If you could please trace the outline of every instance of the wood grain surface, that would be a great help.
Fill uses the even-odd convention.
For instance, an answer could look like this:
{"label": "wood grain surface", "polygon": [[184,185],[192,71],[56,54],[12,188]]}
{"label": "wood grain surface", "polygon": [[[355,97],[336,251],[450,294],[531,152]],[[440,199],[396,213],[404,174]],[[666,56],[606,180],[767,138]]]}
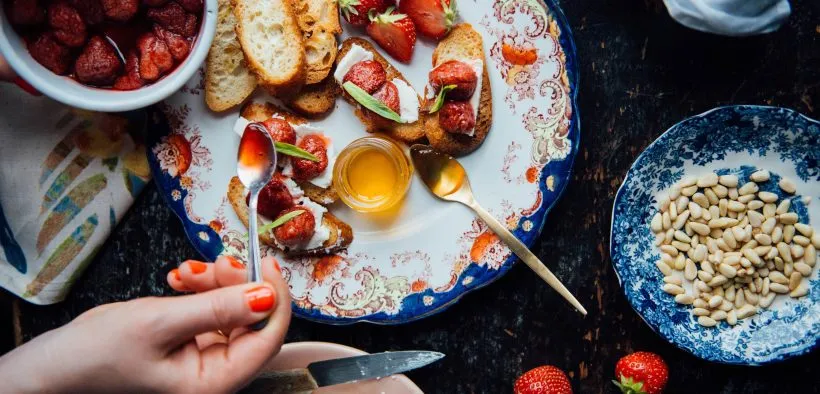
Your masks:
{"label": "wood grain surface", "polygon": [[[665,342],[648,328],[626,302],[611,265],[608,250],[611,205],[616,191],[634,158],[664,130],[686,117],[727,104],[761,104],[788,107],[818,119],[820,111],[820,0],[792,1],[792,17],[777,33],[747,38],[729,38],[694,32],[676,24],[666,13],[660,0],[579,0],[562,2],[577,43],[581,71],[579,101],[582,124],[581,146],[570,186],[551,214],[534,250],[591,312],[585,319],[579,315],[520,263],[501,280],[468,296],[445,312],[412,324],[394,327],[367,325],[333,327],[294,319],[287,341],[330,341],[372,351],[423,349],[442,351],[448,357],[433,366],[408,374],[426,393],[510,393],[515,378],[525,370],[547,363],[567,370],[576,393],[615,393],[611,380],[616,359],[633,350],[648,350],[662,354],[672,369],[667,392],[730,393],[806,393],[820,390],[817,368],[820,363],[820,352],[770,366],[751,368],[716,365],[698,359]],[[99,304],[145,296],[173,294],[165,282],[166,273],[184,259],[197,258],[177,220],[152,185],[146,189],[64,303],[43,308],[18,301],[6,293],[0,294],[0,346],[26,340],[66,323],[84,311]]]}

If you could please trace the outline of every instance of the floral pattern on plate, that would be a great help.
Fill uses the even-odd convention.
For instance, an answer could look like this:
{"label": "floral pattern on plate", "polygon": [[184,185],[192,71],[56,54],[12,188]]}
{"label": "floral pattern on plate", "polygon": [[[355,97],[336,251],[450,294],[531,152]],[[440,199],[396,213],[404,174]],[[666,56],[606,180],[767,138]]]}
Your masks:
{"label": "floral pattern on plate", "polygon": [[796,181],[798,196],[792,197],[792,208],[804,223],[817,223],[820,215],[820,150],[820,123],[787,109],[756,106],[735,106],[718,108],[683,121],[672,127],[648,147],[634,163],[616,196],[613,211],[610,251],[614,267],[629,302],[650,327],[671,343],[703,359],[730,364],[757,365],[781,360],[805,353],[816,347],[820,337],[820,282],[816,268],[810,278],[810,294],[798,300],[779,295],[772,306],[751,318],[740,320],[733,328],[722,322],[715,328],[706,328],[699,325],[688,306],[676,304],[673,298],[661,290],[663,276],[653,263],[660,258],[648,223],[657,211],[657,197],[685,175],[701,175],[709,171],[737,174],[742,184],[757,167],[771,171],[773,179],[760,185],[761,190],[777,193],[780,198],[788,197],[776,185],[782,175]]}
{"label": "floral pattern on plate", "polygon": [[[543,225],[547,213],[568,183],[580,133],[575,101],[577,78],[574,43],[563,15],[553,2],[506,0],[493,3],[460,4],[461,19],[474,25],[484,37],[490,78],[494,94],[494,125],[520,125],[491,132],[480,150],[460,160],[470,173],[477,198],[527,244],[532,244]],[[332,212],[353,226],[355,239],[349,250],[337,255],[314,258],[280,258],[283,274],[290,284],[295,315],[324,323],[343,324],[364,321],[382,324],[396,324],[411,321],[442,311],[469,291],[484,286],[503,275],[516,261],[504,245],[463,207],[441,202],[430,195],[418,179],[414,179],[404,204],[388,218],[358,215],[340,204],[332,205]],[[190,80],[184,89],[164,102],[153,118],[156,132],[151,135],[149,158],[157,183],[172,209],[178,214],[194,247],[210,260],[222,254],[247,256],[246,231],[225,197],[227,182],[235,172],[235,156],[239,138],[231,131],[238,112],[215,114],[206,109],[201,96],[202,73]],[[338,151],[349,142],[366,134],[347,104],[340,100],[330,116],[313,124],[325,130]],[[417,89],[425,85],[433,45],[428,42],[419,42],[412,66],[394,63]],[[525,84],[537,87],[531,92],[518,93]],[[162,116],[168,117],[168,127],[163,128]],[[262,254],[277,254],[267,247]],[[253,99],[267,99],[260,92]]]}

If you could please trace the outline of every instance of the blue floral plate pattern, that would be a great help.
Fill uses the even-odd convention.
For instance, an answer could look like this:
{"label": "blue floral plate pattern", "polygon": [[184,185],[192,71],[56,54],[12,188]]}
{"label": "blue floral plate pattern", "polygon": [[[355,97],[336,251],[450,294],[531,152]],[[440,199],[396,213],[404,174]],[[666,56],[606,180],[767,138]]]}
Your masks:
{"label": "blue floral plate pattern", "polygon": [[[757,168],[770,169],[773,179],[761,185],[761,189],[777,193],[783,198],[792,197],[792,210],[798,214],[801,222],[816,225],[820,214],[820,123],[788,109],[758,106],[733,106],[719,108],[687,119],[673,126],[649,146],[634,162],[616,196],[613,208],[610,251],[614,267],[629,302],[650,327],[668,341],[700,358],[716,362],[744,365],[758,365],[778,361],[809,352],[817,346],[820,335],[820,284],[816,267],[810,277],[810,290],[808,295],[799,299],[779,295],[772,306],[732,327],[722,322],[715,328],[700,327],[691,313],[691,307],[677,304],[672,297],[661,290],[663,276],[653,263],[661,257],[653,242],[654,238],[648,223],[657,210],[657,200],[670,186],[686,175],[698,176],[711,171],[738,174],[742,185]],[[785,196],[776,185],[780,177],[788,177],[797,184],[797,196]]]}

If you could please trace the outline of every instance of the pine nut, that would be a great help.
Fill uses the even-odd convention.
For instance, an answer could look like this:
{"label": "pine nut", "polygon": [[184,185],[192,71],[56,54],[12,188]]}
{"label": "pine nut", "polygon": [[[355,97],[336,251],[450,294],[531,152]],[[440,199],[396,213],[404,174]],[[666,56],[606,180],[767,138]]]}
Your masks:
{"label": "pine nut", "polygon": [[764,219],[763,215],[756,211],[748,211],[746,216],[750,219],[749,220],[750,225],[754,228],[759,227],[761,226]]}
{"label": "pine nut", "polygon": [[798,219],[798,215],[796,213],[792,212],[788,212],[788,213],[781,214],[777,216],[779,222],[784,224],[791,225],[797,223]]}
{"label": "pine nut", "polygon": [[685,279],[690,280],[694,280],[697,276],[697,269],[693,261],[691,260],[687,260],[685,265],[684,274]]}
{"label": "pine nut", "polygon": [[780,225],[776,225],[771,234],[772,242],[774,243],[778,243],[782,241],[783,239],[783,235],[782,228]]}
{"label": "pine nut", "polygon": [[698,298],[699,299],[694,299],[692,304],[693,304],[694,307],[699,308],[708,309],[708,304],[705,300]]}
{"label": "pine nut", "polygon": [[802,223],[796,223],[794,226],[797,231],[802,235],[807,238],[811,238],[814,232],[812,227],[806,224]]}
{"label": "pine nut", "polygon": [[814,232],[811,238],[812,244],[815,248],[816,249],[820,249],[820,232]]}
{"label": "pine nut", "polygon": [[685,188],[680,189],[680,194],[681,194],[688,197],[693,195],[697,190],[698,189],[697,185],[693,185]]}
{"label": "pine nut", "polygon": [[747,203],[747,209],[750,210],[756,210],[761,208],[765,205],[762,201],[758,200],[753,200]]}
{"label": "pine nut", "polygon": [[664,243],[667,244],[671,243],[671,242],[673,239],[674,233],[674,229],[670,228],[665,231],[665,238]]}
{"label": "pine nut", "polygon": [[797,244],[803,247],[808,247],[811,243],[810,239],[805,237],[805,236],[800,235],[796,235],[792,237],[792,242]]}
{"label": "pine nut", "polygon": [[701,308],[694,308],[692,311],[693,315],[698,316],[706,316],[710,315],[711,312],[707,309]]}
{"label": "pine nut", "polygon": [[682,285],[682,281],[679,277],[671,276],[665,276],[663,279],[664,282],[680,286]]}
{"label": "pine nut", "polygon": [[724,276],[727,278],[734,278],[737,274],[737,269],[729,265],[725,264],[720,264],[718,267],[718,271]]}
{"label": "pine nut", "polygon": [[723,311],[727,312],[733,309],[734,309],[734,307],[733,303],[725,299],[724,300],[718,308]]}
{"label": "pine nut", "polygon": [[760,183],[768,181],[770,178],[770,172],[767,170],[758,170],[750,175],[750,178],[752,181]]}
{"label": "pine nut", "polygon": [[759,245],[762,245],[766,246],[771,245],[771,237],[768,235],[763,233],[759,233],[754,236],[754,239],[757,241]]}
{"label": "pine nut", "polygon": [[690,211],[684,211],[684,212],[678,215],[673,224],[673,228],[677,230],[681,229],[684,225],[688,219],[690,215]]}
{"label": "pine nut", "polygon": [[743,291],[741,290],[737,290],[735,299],[734,304],[736,308],[740,308],[746,304],[745,301],[745,296]]}
{"label": "pine nut", "polygon": [[760,298],[758,305],[763,308],[768,308],[773,302],[776,295],[776,293],[771,292],[764,296]]}
{"label": "pine nut", "polygon": [[793,272],[794,272],[793,267],[793,263],[785,263],[783,272],[786,277],[790,277]]}
{"label": "pine nut", "polygon": [[768,203],[764,205],[763,210],[763,215],[765,218],[769,218],[777,216],[776,215],[776,205],[773,203]]}
{"label": "pine nut", "polygon": [[732,231],[724,231],[722,235],[722,239],[729,248],[734,249],[737,247],[737,242],[734,237]]}
{"label": "pine nut", "polygon": [[692,201],[698,205],[705,209],[709,209],[709,202],[707,197],[702,193],[695,193],[692,197]]}
{"label": "pine nut", "polygon": [[738,183],[738,175],[728,174],[726,175],[719,176],[719,178],[718,182],[722,185],[728,188],[733,188],[737,187]]}
{"label": "pine nut", "polygon": [[719,203],[719,199],[715,193],[710,189],[705,189],[703,193],[704,193],[711,205],[716,205]]}
{"label": "pine nut", "polygon": [[709,287],[713,287],[720,286],[727,282],[729,280],[724,275],[720,274],[715,276],[714,277],[711,281],[707,283]]}
{"label": "pine nut", "polygon": [[680,188],[689,187],[689,186],[696,185],[698,178],[693,176],[684,176],[677,184]]}
{"label": "pine nut", "polygon": [[773,230],[774,230],[776,223],[776,219],[772,217],[768,217],[761,225],[761,231],[762,233],[771,235]]}
{"label": "pine nut", "polygon": [[689,250],[691,246],[687,243],[685,243],[675,240],[671,242],[671,245],[677,249],[681,252],[685,252]]}
{"label": "pine nut", "polygon": [[796,185],[789,179],[784,177],[779,181],[778,185],[783,191],[789,194],[794,194],[796,191]]}
{"label": "pine nut", "polygon": [[716,321],[724,320],[727,318],[727,314],[725,311],[721,310],[716,310],[718,311],[715,311],[710,314],[710,318],[711,318]]}
{"label": "pine nut", "polygon": [[701,188],[711,187],[718,184],[719,179],[718,175],[712,172],[710,172],[698,178],[697,182],[697,186]]}
{"label": "pine nut", "polygon": [[675,296],[675,301],[680,304],[688,305],[692,304],[694,300],[692,296],[687,294],[679,294]]}
{"label": "pine nut", "polygon": [[790,248],[792,257],[794,259],[800,259],[804,254],[804,250],[801,246],[796,244],[792,244]]}
{"label": "pine nut", "polygon": [[799,272],[795,271],[791,273],[788,287],[790,291],[791,290],[794,290],[800,283],[802,279],[802,274]]}
{"label": "pine nut", "polygon": [[811,267],[814,267],[816,263],[817,259],[817,253],[816,249],[814,245],[809,245],[805,248],[804,253],[804,260],[805,264]]}
{"label": "pine nut", "polygon": [[807,295],[808,291],[808,285],[806,281],[803,281],[800,285],[790,292],[790,296],[793,298],[798,298]]}
{"label": "pine nut", "polygon": [[659,270],[665,276],[671,275],[673,271],[671,267],[664,262],[662,261],[657,261],[655,264],[656,266]]}
{"label": "pine nut", "polygon": [[750,261],[753,265],[757,266],[761,266],[762,262],[759,257],[752,248],[747,248],[743,250],[743,256]]}
{"label": "pine nut", "polygon": [[737,316],[735,310],[732,310],[727,313],[727,316],[726,321],[729,325],[733,326],[737,324]]}
{"label": "pine nut", "polygon": [[689,201],[689,198],[685,196],[681,196],[677,198],[675,202],[676,208],[679,213],[682,213],[688,205]]}
{"label": "pine nut", "polygon": [[716,296],[713,296],[709,299],[708,304],[711,308],[716,308],[724,301],[723,297],[719,295],[714,295]]}
{"label": "pine nut", "polygon": [[[740,212],[742,212],[746,210],[746,205],[743,204],[737,201],[729,201],[727,207],[729,211]],[[727,200],[722,200],[725,201]]]}
{"label": "pine nut", "polygon": [[812,267],[802,262],[798,262],[793,265],[793,267],[795,271],[800,273],[802,276],[806,277],[810,276],[812,271]]}
{"label": "pine nut", "polygon": [[709,234],[711,230],[708,225],[700,223],[694,222],[690,222],[691,227],[694,232],[700,235],[705,236]]}
{"label": "pine nut", "polygon": [[718,218],[723,215],[720,214],[719,207],[713,205],[708,208],[709,215],[710,217],[709,221],[710,220],[713,218]]}
{"label": "pine nut", "polygon": [[702,270],[697,272],[697,277],[701,280],[705,282],[708,282],[712,280],[713,279],[713,275],[708,273],[708,272]]}
{"label": "pine nut", "polygon": [[788,263],[792,263],[791,249],[785,242],[781,242],[776,245],[776,247],[780,256],[783,260],[783,261]]}
{"label": "pine nut", "polygon": [[737,188],[735,187],[731,187],[733,188],[729,188],[728,195],[729,198],[733,200],[737,200],[739,196],[739,193]]}
{"label": "pine nut", "polygon": [[662,245],[660,248],[661,251],[673,257],[677,256],[679,252],[674,246],[670,245]]}
{"label": "pine nut", "polygon": [[757,312],[757,308],[754,306],[746,304],[739,309],[737,311],[737,317],[740,319],[746,318],[755,315]]}
{"label": "pine nut", "polygon": [[772,203],[777,201],[778,200],[778,196],[777,194],[765,191],[761,191],[759,192],[758,193],[758,198],[762,201],[766,203]]}
{"label": "pine nut", "polygon": [[669,210],[670,219],[674,222],[677,218],[678,216],[678,212],[677,208],[675,204],[671,204],[673,205],[670,205]]}
{"label": "pine nut", "polygon": [[[764,259],[773,248],[771,245],[763,245],[765,246],[760,246],[756,247],[753,249],[757,255],[763,257]],[[764,235],[762,234],[757,234],[760,235]]]}
{"label": "pine nut", "polygon": [[791,199],[783,199],[778,205],[776,209],[776,214],[783,214],[788,212],[790,208],[791,203]]}
{"label": "pine nut", "polygon": [[761,295],[765,296],[769,294],[770,290],[770,286],[771,282],[770,278],[766,277],[763,281],[762,284]]}
{"label": "pine nut", "polygon": [[785,285],[778,283],[771,283],[770,286],[770,291],[779,294],[785,294],[789,292],[789,288]]}
{"label": "pine nut", "polygon": [[727,197],[728,195],[728,188],[722,185],[718,184],[719,185],[712,186],[711,189],[715,194],[717,197],[722,199]]}
{"label": "pine nut", "polygon": [[730,286],[725,292],[724,294],[724,298],[725,300],[730,302],[734,302],[736,294],[736,290],[735,290],[734,286]]}
{"label": "pine nut", "polygon": [[690,217],[693,219],[698,219],[702,217],[702,208],[697,204],[693,202],[689,202],[688,205],[688,210],[690,213]]}
{"label": "pine nut", "polygon": [[789,280],[782,272],[778,271],[774,271],[769,274],[768,278],[773,282],[785,285],[789,284]]}
{"label": "pine nut", "polygon": [[701,269],[706,272],[712,275],[716,274],[715,273],[715,269],[714,271],[712,264],[708,262],[701,262]]}
{"label": "pine nut", "polygon": [[717,323],[715,320],[707,316],[703,315],[698,317],[698,323],[703,326],[706,327],[714,327]]}
{"label": "pine nut", "polygon": [[667,293],[669,294],[676,295],[685,293],[684,289],[679,286],[674,284],[667,283],[662,286],[662,290]]}
{"label": "pine nut", "polygon": [[683,254],[680,254],[676,257],[674,265],[674,269],[679,271],[684,269],[685,267],[685,258]]}
{"label": "pine nut", "polygon": [[753,305],[757,305],[759,300],[758,296],[755,293],[748,289],[744,289],[744,296],[747,303]]}
{"label": "pine nut", "polygon": [[754,200],[755,196],[753,193],[751,194],[743,195],[738,197],[737,201],[746,204],[751,201]]}

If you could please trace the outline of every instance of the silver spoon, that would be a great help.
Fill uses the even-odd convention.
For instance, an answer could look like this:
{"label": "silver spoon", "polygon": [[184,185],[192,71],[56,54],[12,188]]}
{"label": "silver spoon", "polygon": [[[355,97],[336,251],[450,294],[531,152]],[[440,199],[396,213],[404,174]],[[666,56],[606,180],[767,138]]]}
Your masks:
{"label": "silver spoon", "polygon": [[[249,241],[247,274],[248,282],[262,282],[261,253],[258,232],[257,205],[260,192],[273,176],[277,165],[277,157],[274,144],[266,128],[261,123],[251,123],[246,127],[241,139],[237,156],[237,175],[243,185],[250,191],[249,206]],[[264,320],[252,327],[257,330],[263,328],[266,323]]]}
{"label": "silver spoon", "polygon": [[519,240],[501,223],[475,201],[466,172],[459,162],[451,156],[436,151],[429,146],[417,144],[411,147],[411,154],[416,171],[430,191],[440,199],[462,203],[473,210],[488,226],[522,261],[580,312],[585,316],[588,312],[543,263]]}

